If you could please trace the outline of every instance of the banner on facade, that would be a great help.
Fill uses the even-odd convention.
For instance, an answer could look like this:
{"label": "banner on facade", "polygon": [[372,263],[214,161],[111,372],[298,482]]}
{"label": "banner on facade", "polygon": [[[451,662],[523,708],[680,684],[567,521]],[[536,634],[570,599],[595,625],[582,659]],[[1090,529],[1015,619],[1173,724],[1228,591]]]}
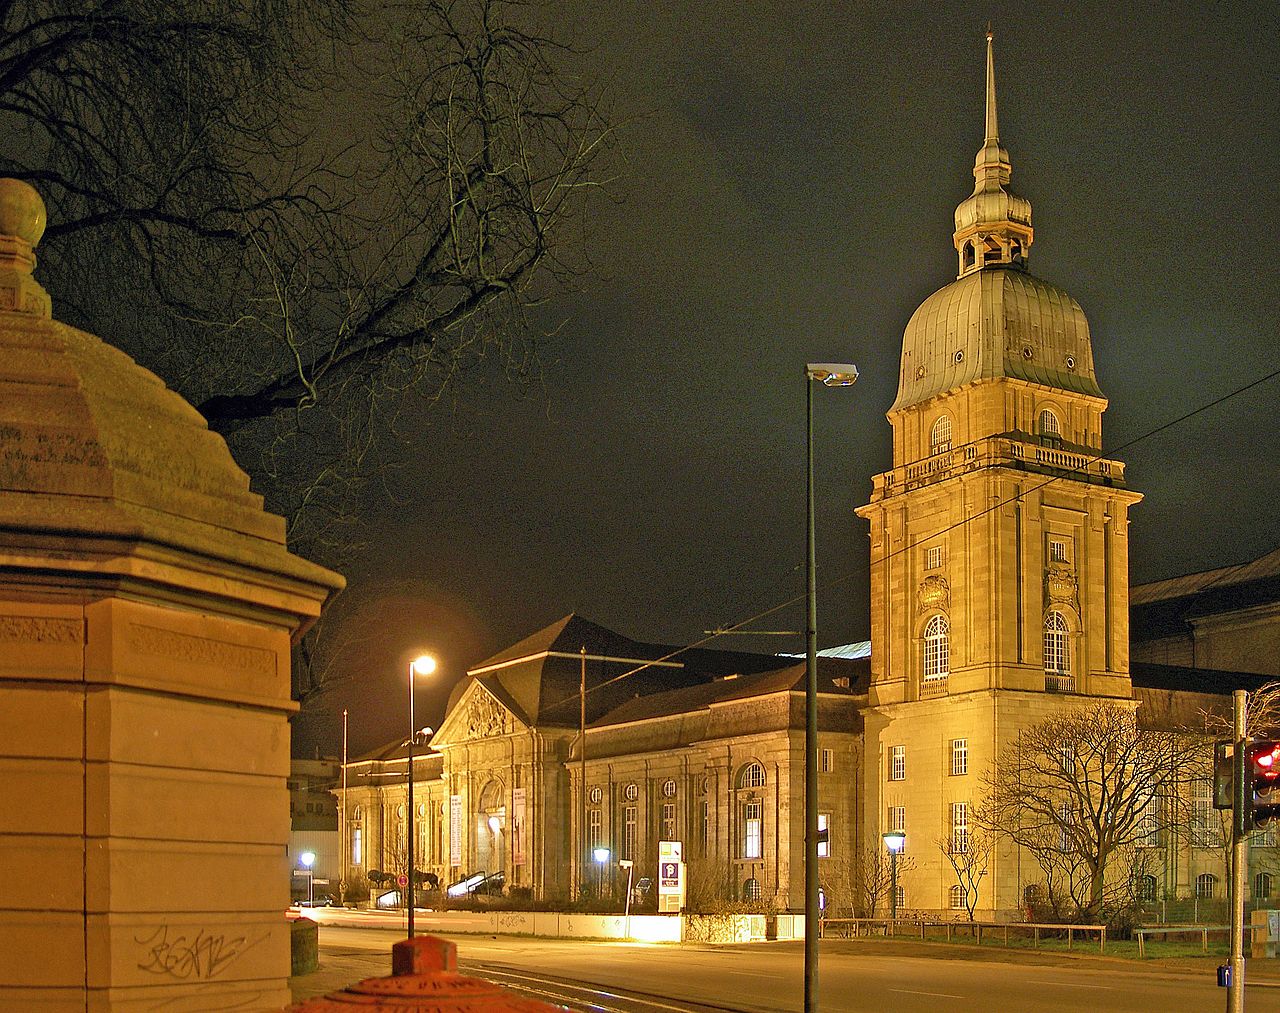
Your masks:
{"label": "banner on facade", "polygon": [[450,796],[450,813],[449,828],[450,850],[450,866],[460,866],[462,862],[462,837],[463,823],[462,796],[454,794]]}
{"label": "banner on facade", "polygon": [[525,847],[526,788],[514,788],[512,792],[512,809],[511,832],[512,861],[514,865],[524,865],[526,860]]}

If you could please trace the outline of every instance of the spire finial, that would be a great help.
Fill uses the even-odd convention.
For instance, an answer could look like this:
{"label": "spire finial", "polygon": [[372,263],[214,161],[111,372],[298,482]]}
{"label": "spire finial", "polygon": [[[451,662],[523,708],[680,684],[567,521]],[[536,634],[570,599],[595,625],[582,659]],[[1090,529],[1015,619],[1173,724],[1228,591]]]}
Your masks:
{"label": "spire finial", "polygon": [[988,22],[986,34],[987,47],[986,60],[986,95],[985,118],[985,142],[998,141],[998,132],[995,81],[993,55],[993,42],[994,34],[990,22]]}
{"label": "spire finial", "polygon": [[953,240],[959,255],[960,277],[989,266],[1004,265],[1023,267],[1033,238],[1030,203],[1007,190],[1012,170],[1008,153],[999,142],[993,50],[994,33],[989,21],[986,32],[986,79],[984,141],[974,160],[975,187],[972,195],[957,207]]}

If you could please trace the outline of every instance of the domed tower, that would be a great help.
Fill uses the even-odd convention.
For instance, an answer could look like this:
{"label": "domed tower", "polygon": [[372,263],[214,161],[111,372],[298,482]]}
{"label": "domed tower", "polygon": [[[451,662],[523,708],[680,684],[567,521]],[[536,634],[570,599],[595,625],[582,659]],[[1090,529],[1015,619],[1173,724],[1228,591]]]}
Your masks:
{"label": "domed tower", "polygon": [[[998,131],[991,33],[987,36],[985,137],[974,164],[975,189],[954,212],[958,278],[927,298],[911,317],[903,338],[898,395],[887,416],[893,428],[893,469],[875,477],[871,501],[857,512],[871,523],[872,710],[867,720],[868,839],[905,822],[909,841],[917,841],[916,870],[905,884],[907,905],[914,908],[946,908],[950,870],[943,876],[934,842],[961,830],[978,793],[977,776],[1021,728],[1081,695],[1129,699],[1127,513],[1142,496],[1125,489],[1122,463],[1101,458],[1101,417],[1107,405],[1095,376],[1088,322],[1075,298],[1027,271],[1033,234],[1030,202],[1009,190],[1012,168]],[[982,909],[1017,907],[1016,886],[993,876],[998,896],[983,898]]]}

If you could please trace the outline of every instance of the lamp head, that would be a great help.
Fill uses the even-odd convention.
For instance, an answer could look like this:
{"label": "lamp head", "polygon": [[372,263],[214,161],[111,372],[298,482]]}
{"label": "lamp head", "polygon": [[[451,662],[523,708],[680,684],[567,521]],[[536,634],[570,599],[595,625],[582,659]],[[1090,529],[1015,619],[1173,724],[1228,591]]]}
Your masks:
{"label": "lamp head", "polygon": [[299,855],[299,860],[302,866],[309,869],[313,866],[316,858],[315,852],[306,851]]}
{"label": "lamp head", "polygon": [[414,659],[411,663],[410,668],[410,674],[427,675],[431,674],[437,669],[437,663],[434,657],[424,654]]}
{"label": "lamp head", "polygon": [[901,853],[905,846],[905,833],[901,831],[892,831],[883,834],[882,838],[887,849],[892,853],[896,854]]}
{"label": "lamp head", "polygon": [[827,386],[852,386],[858,378],[859,374],[856,366],[848,363],[808,363],[806,367],[806,374],[810,380],[816,380]]}
{"label": "lamp head", "polygon": [[610,857],[610,850],[602,847],[594,849],[593,854],[594,860],[601,864],[604,864],[608,862]]}

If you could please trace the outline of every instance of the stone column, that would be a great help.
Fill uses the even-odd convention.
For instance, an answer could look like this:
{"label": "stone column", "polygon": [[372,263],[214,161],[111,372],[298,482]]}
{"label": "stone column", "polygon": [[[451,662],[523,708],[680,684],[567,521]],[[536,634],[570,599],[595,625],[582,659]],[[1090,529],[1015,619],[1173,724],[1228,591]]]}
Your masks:
{"label": "stone column", "polygon": [[289,796],[290,641],[310,625],[342,578],[287,552],[282,519],[266,513],[221,439],[187,403],[127,357],[95,337],[52,320],[49,298],[31,276],[45,215],[40,197],[25,183],[0,179],[0,799],[0,866],[6,873],[0,904],[0,1008],[25,1010],[262,1009],[288,1002]]}

